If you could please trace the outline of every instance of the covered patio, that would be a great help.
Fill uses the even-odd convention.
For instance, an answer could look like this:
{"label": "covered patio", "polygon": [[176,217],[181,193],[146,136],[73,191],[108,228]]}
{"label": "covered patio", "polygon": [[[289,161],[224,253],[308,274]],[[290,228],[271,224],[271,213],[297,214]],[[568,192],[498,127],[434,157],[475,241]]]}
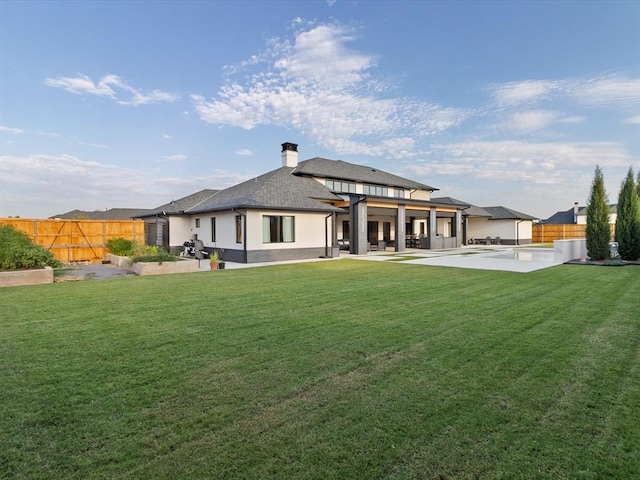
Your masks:
{"label": "covered patio", "polygon": [[336,214],[335,243],[352,254],[365,254],[370,251],[384,251],[388,249],[397,252],[402,252],[408,248],[431,249],[456,248],[462,246],[462,210],[468,206],[430,201],[359,195],[350,195],[343,205],[336,205],[345,208],[345,214]]}

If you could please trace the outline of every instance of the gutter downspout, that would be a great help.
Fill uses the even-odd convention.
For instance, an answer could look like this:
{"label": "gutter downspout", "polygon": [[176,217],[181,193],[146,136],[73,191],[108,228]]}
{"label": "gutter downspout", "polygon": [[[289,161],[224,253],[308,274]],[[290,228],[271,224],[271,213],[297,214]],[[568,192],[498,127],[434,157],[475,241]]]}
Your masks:
{"label": "gutter downspout", "polygon": [[[325,257],[328,258],[332,258],[332,250],[330,255],[329,245],[329,241],[328,237],[329,231],[327,221],[328,219],[333,217],[333,213],[326,216],[325,217]],[[332,241],[332,245],[333,247],[333,243]]]}
{"label": "gutter downspout", "polygon": [[525,220],[521,219],[517,221],[516,226],[516,246],[520,245],[519,244],[519,227],[520,223],[525,222],[523,221]]}

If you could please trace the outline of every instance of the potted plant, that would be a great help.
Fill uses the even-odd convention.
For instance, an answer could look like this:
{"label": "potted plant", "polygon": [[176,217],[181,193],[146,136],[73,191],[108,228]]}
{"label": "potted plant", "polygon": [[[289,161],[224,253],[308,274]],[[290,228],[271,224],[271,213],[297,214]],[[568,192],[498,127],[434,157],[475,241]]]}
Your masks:
{"label": "potted plant", "polygon": [[220,260],[219,255],[217,251],[215,251],[210,254],[210,266],[211,270],[216,270],[218,269],[220,264]]}

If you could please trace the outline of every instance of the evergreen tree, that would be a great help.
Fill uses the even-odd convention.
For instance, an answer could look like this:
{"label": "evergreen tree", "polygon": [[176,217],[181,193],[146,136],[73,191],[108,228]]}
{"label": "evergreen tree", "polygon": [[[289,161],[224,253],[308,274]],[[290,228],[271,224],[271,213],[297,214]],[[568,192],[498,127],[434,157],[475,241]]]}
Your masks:
{"label": "evergreen tree", "polygon": [[622,182],[617,205],[617,215],[615,237],[619,245],[619,250],[620,255],[623,260],[635,260],[640,258],[640,197],[635,182],[632,168],[630,167],[625,180]]}
{"label": "evergreen tree", "polygon": [[610,229],[609,223],[610,211],[607,201],[603,174],[600,167],[596,166],[587,212],[586,242],[587,248],[587,255],[593,260],[601,260],[606,259],[609,255]]}

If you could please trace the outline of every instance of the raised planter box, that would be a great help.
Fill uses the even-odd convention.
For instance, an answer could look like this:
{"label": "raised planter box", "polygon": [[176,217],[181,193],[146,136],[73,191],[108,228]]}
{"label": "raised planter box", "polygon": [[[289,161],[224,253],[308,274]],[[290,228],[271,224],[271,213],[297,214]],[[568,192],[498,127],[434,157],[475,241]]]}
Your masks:
{"label": "raised planter box", "polygon": [[53,283],[54,279],[53,269],[48,266],[42,269],[12,271],[0,272],[0,287],[20,286],[29,285]]}
{"label": "raised planter box", "polygon": [[129,257],[115,255],[111,253],[107,253],[109,254],[106,254],[106,260],[110,262],[112,264],[122,268],[130,268],[131,264]]}
{"label": "raised planter box", "polygon": [[150,262],[133,263],[129,269],[138,275],[155,275],[177,273],[182,273],[199,272],[199,265],[197,260],[185,259],[171,262],[154,263]]}
{"label": "raised planter box", "polygon": [[118,256],[113,254],[107,254],[106,259],[116,266],[128,269],[138,275],[156,275],[176,273],[190,273],[199,271],[199,264],[198,260],[188,259],[181,259],[177,261],[161,262],[163,263],[151,262],[131,263],[129,257]]}

